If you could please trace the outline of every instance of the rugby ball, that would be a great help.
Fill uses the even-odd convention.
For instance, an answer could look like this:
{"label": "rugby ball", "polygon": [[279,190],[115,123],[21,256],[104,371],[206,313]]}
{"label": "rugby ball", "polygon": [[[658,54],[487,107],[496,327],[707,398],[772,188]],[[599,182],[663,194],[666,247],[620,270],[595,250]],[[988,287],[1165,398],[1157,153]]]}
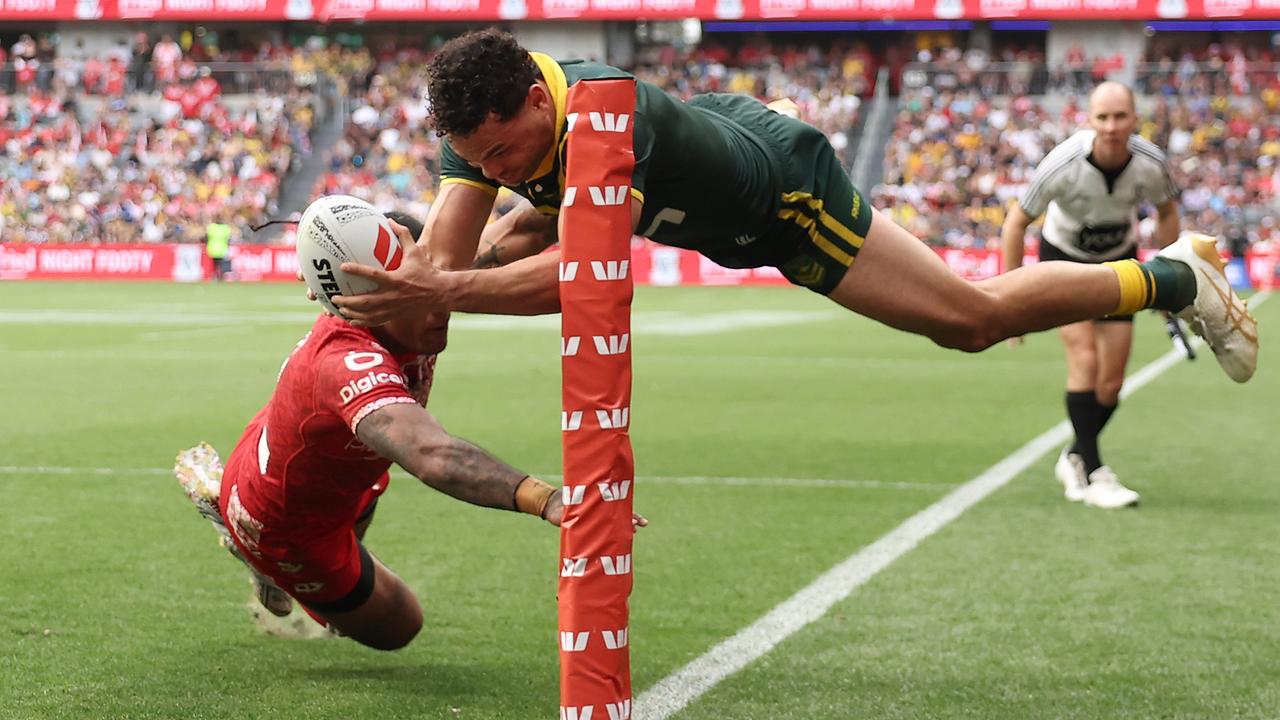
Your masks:
{"label": "rugby ball", "polygon": [[330,313],[342,316],[332,299],[340,295],[359,295],[377,289],[376,283],[361,277],[343,273],[339,267],[344,261],[393,270],[398,268],[404,256],[404,249],[386,217],[365,200],[345,195],[329,195],[317,199],[308,206],[298,224],[296,250],[300,270],[306,283],[317,299]]}

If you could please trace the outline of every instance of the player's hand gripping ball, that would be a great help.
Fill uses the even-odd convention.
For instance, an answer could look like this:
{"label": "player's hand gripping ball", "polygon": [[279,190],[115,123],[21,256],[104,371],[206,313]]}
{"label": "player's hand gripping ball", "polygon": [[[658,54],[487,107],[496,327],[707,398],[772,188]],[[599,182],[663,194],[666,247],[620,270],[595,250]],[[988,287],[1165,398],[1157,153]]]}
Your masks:
{"label": "player's hand gripping ball", "polygon": [[319,198],[309,205],[298,224],[296,250],[301,274],[309,289],[329,312],[342,317],[338,307],[331,300],[338,295],[357,295],[375,290],[377,286],[373,281],[344,273],[339,268],[344,261],[393,270],[398,268],[404,256],[404,249],[386,217],[366,201],[348,195],[330,195]]}

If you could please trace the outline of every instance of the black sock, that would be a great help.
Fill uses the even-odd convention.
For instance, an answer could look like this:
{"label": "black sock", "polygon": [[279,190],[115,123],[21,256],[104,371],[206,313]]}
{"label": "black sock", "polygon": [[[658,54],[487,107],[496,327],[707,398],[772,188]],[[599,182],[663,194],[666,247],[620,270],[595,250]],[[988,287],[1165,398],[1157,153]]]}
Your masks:
{"label": "black sock", "polygon": [[1080,455],[1084,462],[1087,473],[1091,473],[1101,466],[1097,441],[1102,413],[1094,391],[1066,392],[1066,405],[1069,418],[1075,432],[1076,440],[1072,450]]}
{"label": "black sock", "polygon": [[1099,434],[1103,430],[1118,407],[1118,401],[1113,405],[1107,406],[1098,401],[1097,403],[1099,414],[1098,426]]}

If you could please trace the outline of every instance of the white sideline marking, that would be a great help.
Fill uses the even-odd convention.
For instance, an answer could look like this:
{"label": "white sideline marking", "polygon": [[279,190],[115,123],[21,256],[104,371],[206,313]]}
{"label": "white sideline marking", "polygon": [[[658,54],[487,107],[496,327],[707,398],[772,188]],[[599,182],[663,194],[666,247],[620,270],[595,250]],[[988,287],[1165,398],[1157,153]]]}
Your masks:
{"label": "white sideline marking", "polygon": [[[40,309],[0,311],[0,325],[62,325],[179,326],[185,329],[208,326],[225,326],[302,325],[312,323],[318,314],[314,312],[255,312],[206,310],[202,312],[173,312],[168,308],[153,311],[139,310],[111,312],[96,310],[66,310]],[[838,310],[805,311],[739,310],[698,315],[661,311],[635,313],[632,320],[633,334],[656,336],[693,336],[769,327],[793,325],[822,321],[847,314]],[[559,330],[562,321],[558,315],[522,317],[513,316],[458,315],[450,323],[456,329],[487,331],[538,330]]]}
{"label": "white sideline marking", "polygon": [[[891,482],[868,480],[851,480],[812,478],[730,477],[696,476],[638,476],[636,480],[648,483],[682,485],[714,485],[752,487],[800,487],[823,488],[913,490],[941,491],[953,488],[955,484],[912,482]],[[170,475],[173,471],[163,468],[124,468],[57,466],[0,466],[0,474],[113,476]],[[538,473],[540,478],[561,480],[561,476],[551,473]]]}
{"label": "white sideline marking", "polygon": [[[745,628],[654,685],[638,697],[633,707],[633,720],[667,720],[728,677],[771,651],[775,646],[819,618],[886,567],[1072,437],[1070,424],[1064,419],[1005,458],[871,544],[862,548]],[[1174,349],[1127,377],[1120,397],[1127,398],[1177,363],[1186,361],[1181,351]],[[1261,292],[1249,305],[1253,310],[1270,296]],[[1195,337],[1194,344],[1203,344]]]}
{"label": "white sideline marking", "polygon": [[229,325],[213,325],[205,327],[183,328],[149,331],[141,334],[141,339],[152,340],[160,339],[171,340],[180,337],[194,337],[225,334],[238,332],[250,328],[248,323]]}
{"label": "white sideline marking", "polygon": [[45,466],[0,466],[0,474],[61,475],[85,475],[108,476],[159,475],[172,474],[172,470],[159,468],[115,468],[93,467]]}

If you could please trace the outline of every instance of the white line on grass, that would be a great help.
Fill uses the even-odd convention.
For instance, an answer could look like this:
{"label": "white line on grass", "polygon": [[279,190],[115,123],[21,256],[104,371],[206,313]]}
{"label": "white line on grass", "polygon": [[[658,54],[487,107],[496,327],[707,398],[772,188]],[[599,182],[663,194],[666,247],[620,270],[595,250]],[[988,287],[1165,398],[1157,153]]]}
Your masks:
{"label": "white line on grass", "polygon": [[[728,677],[771,651],[774,647],[820,617],[879,572],[1005,484],[1071,437],[1069,422],[1059,422],[993,466],[834,567],[750,625],[651,687],[634,702],[634,720],[666,720]],[[1186,358],[1180,350],[1172,350],[1128,377],[1121,395],[1126,398]],[[1250,305],[1254,309],[1270,295],[1263,292]]]}

